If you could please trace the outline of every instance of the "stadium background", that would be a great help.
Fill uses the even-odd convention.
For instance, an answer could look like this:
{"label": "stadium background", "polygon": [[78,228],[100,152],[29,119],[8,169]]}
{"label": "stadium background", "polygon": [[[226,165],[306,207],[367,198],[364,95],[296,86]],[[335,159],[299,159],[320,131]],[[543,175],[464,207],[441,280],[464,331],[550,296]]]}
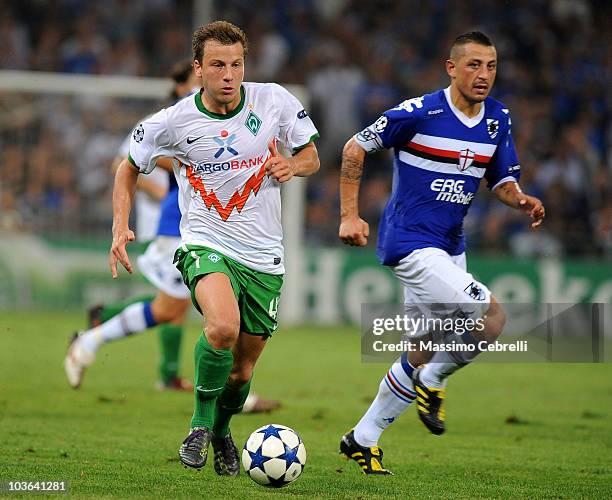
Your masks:
{"label": "stadium background", "polygon": [[[155,369],[155,344],[149,335],[108,347],[111,355],[92,370],[88,381],[98,399],[67,394],[60,367],[67,334],[84,325],[83,310],[93,303],[124,298],[149,289],[139,279],[110,280],[105,257],[110,240],[112,176],[109,167],[121,141],[140,117],[163,105],[164,78],[174,62],[189,56],[193,28],[212,19],[227,19],[244,28],[250,40],[246,79],[296,85],[309,102],[308,109],[320,132],[321,171],[304,185],[305,204],[291,230],[298,233],[292,271],[298,277],[284,296],[283,324],[358,324],[362,302],[399,302],[401,292],[391,274],[375,262],[373,237],[367,250],[343,248],[337,240],[339,155],[346,139],[399,101],[448,85],[443,63],[454,36],[469,29],[483,29],[497,44],[500,63],[494,93],[510,107],[525,191],[543,198],[548,214],[543,229],[532,234],[524,218],[493,200],[483,189],[476,198],[466,223],[469,268],[505,302],[612,302],[612,30],[612,3],[598,0],[437,1],[387,0],[235,0],[215,1],[165,0],[92,2],[84,0],[4,0],[0,17],[0,366],[0,419],[3,423],[0,481],[23,470],[33,479],[48,471],[78,473],[84,456],[101,470],[110,462],[116,466],[113,478],[100,474],[82,478],[81,494],[131,494],[144,477],[158,485],[166,480],[182,486],[162,497],[197,493],[175,476],[176,463],[169,463],[191,403],[168,395],[164,413],[158,408],[160,395],[138,392],[137,387],[151,387]],[[491,381],[476,397],[461,383],[456,384],[453,435],[432,450],[408,440],[417,427],[411,415],[392,436],[399,444],[388,445],[404,475],[411,465],[459,496],[606,496],[612,476],[610,461],[611,398],[608,368],[498,367],[499,379],[491,379],[486,365],[460,375],[459,381]],[[358,490],[368,498],[397,495],[405,483],[392,481],[385,486],[357,486],[348,474],[342,479],[319,450],[337,438],[365,408],[385,367],[360,365],[356,328],[309,328],[287,331],[286,344],[277,341],[259,372],[256,387],[287,404],[279,419],[298,428],[309,445],[310,480],[304,479],[305,495],[324,494],[313,481],[338,483],[338,497]],[[361,192],[361,211],[373,232],[390,188],[391,160],[387,154],[368,157]],[[469,490],[470,465],[457,469],[470,442],[483,449],[477,481],[483,489]],[[117,448],[159,468],[159,479],[117,458]],[[335,382],[351,384],[351,391],[331,387],[327,379],[311,381],[309,360],[317,358],[319,377],[328,370]],[[274,370],[279,356],[292,356],[300,350],[291,378]],[[108,443],[91,432],[84,420],[107,429],[109,418],[126,426],[107,430]],[[53,74],[66,75],[78,90],[52,92]],[[500,452],[508,465],[500,477],[486,474]],[[146,441],[130,451],[136,431],[161,449],[153,456]],[[141,77],[147,80],[122,80],[118,94],[105,87],[112,77]],[[49,374],[37,403],[29,399],[41,383],[38,371]],[[238,426],[241,437],[266,418]],[[525,468],[548,464],[536,480]],[[529,442],[533,455],[526,459],[517,442]],[[411,484],[411,493],[432,493],[419,482]],[[211,492],[225,492],[210,474]],[[591,382],[586,389],[572,373],[580,373]],[[584,464],[579,474],[567,464],[573,461]],[[351,360],[338,368],[338,352]],[[198,325],[194,314],[191,336],[197,335]],[[508,431],[503,420],[520,425]],[[513,403],[495,399],[505,393]],[[149,428],[164,429],[151,436]],[[128,473],[132,484],[121,483]]]}
{"label": "stadium background", "polygon": [[[391,300],[400,294],[388,274],[376,266],[372,254],[342,249],[337,240],[338,200],[337,185],[341,147],[349,136],[401,100],[448,84],[443,64],[452,37],[469,28],[482,28],[496,40],[501,64],[493,94],[507,103],[512,112],[513,130],[523,169],[521,183],[526,191],[543,198],[548,213],[545,227],[532,234],[522,216],[494,201],[483,189],[473,204],[466,225],[472,270],[486,279],[504,300],[556,302],[609,301],[612,246],[612,137],[610,87],[612,77],[610,3],[578,0],[498,2],[478,1],[467,7],[459,1],[259,1],[255,10],[245,1],[203,2],[157,0],[146,2],[43,1],[5,1],[0,28],[0,69],[33,71],[21,75],[39,84],[39,92],[23,92],[5,83],[0,99],[0,228],[1,232],[0,273],[3,279],[0,307],[60,306],[77,308],[99,300],[122,297],[134,292],[134,282],[112,287],[93,273],[104,269],[104,256],[73,251],[107,248],[111,218],[110,199],[112,180],[109,165],[120,143],[138,118],[165,103],[162,99],[127,96],[46,94],[42,71],[73,75],[165,77],[174,62],[190,55],[190,37],[193,27],[211,18],[226,18],[245,28],[250,40],[246,79],[300,85],[308,98],[310,112],[322,135],[318,142],[322,171],[308,182],[300,246],[309,250],[298,260],[305,263],[299,273],[309,275],[291,301],[292,321],[315,319],[329,323],[356,318],[359,302]],[[368,158],[361,194],[362,215],[372,226],[373,234],[390,188],[390,156],[382,154]],[[53,281],[35,266],[39,253],[55,264]],[[80,259],[89,262],[90,271],[74,265]],[[524,269],[514,272],[519,261]]]}

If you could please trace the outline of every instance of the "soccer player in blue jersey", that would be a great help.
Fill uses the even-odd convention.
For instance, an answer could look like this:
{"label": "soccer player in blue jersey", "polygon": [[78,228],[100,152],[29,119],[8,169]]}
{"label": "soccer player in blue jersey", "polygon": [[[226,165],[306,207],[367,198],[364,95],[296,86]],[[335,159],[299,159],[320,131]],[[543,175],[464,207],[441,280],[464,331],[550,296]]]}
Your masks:
{"label": "soccer player in blue jersey", "polygon": [[[340,179],[341,207],[340,239],[346,244],[360,247],[367,244],[369,229],[367,222],[359,217],[358,195],[365,154],[384,149],[394,149],[393,187],[379,227],[377,254],[382,264],[390,266],[404,288],[405,312],[410,317],[479,319],[483,327],[454,338],[475,350],[430,353],[418,352],[404,353],[392,366],[381,382],[375,400],[354,428],[342,438],[339,452],[358,463],[365,474],[391,474],[382,464],[382,451],[377,444],[383,431],[416,399],[419,417],[432,433],[441,435],[445,431],[443,406],[446,378],[472,361],[486,343],[492,342],[500,335],[506,319],[503,309],[485,285],[476,280],[466,269],[463,221],[483,176],[489,188],[501,202],[524,213],[532,219],[531,227],[537,228],[544,220],[545,210],[540,200],[522,192],[519,186],[520,168],[512,137],[509,111],[505,105],[489,96],[497,71],[497,56],[495,46],[485,34],[475,31],[460,35],[453,44],[445,67],[451,80],[450,87],[420,97],[409,99],[382,114],[375,122],[349,140],[344,148]],[[427,335],[433,332],[422,331],[411,334]]]}

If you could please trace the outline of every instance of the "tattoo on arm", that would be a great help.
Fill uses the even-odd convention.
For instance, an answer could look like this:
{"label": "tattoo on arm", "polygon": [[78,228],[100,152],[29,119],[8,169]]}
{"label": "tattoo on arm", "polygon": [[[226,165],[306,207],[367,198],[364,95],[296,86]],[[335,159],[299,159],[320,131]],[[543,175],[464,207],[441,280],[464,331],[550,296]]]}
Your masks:
{"label": "tattoo on arm", "polygon": [[341,181],[352,184],[359,184],[362,175],[363,169],[363,162],[352,157],[345,153],[343,155],[340,176]]}

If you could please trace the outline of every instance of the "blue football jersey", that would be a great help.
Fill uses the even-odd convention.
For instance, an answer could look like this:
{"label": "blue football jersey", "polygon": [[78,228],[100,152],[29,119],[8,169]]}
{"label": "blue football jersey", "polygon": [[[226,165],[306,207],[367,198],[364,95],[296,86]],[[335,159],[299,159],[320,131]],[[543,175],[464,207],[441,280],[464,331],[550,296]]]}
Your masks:
{"label": "blue football jersey", "polygon": [[460,255],[465,249],[463,222],[483,176],[490,190],[506,181],[519,181],[520,169],[511,133],[511,122],[508,109],[500,102],[490,97],[486,98],[478,115],[472,118],[465,116],[450,102],[450,87],[424,96],[410,99],[387,111],[371,125],[353,137],[368,153],[385,148],[394,150],[393,177],[392,192],[384,211],[379,227],[377,254],[383,265],[394,265],[414,250],[429,247],[439,248],[452,255]]}
{"label": "blue football jersey", "polygon": [[178,186],[174,174],[169,174],[169,187],[168,192],[161,203],[161,210],[158,227],[157,235],[162,236],[167,236],[180,237],[180,226],[181,214],[178,199]]}

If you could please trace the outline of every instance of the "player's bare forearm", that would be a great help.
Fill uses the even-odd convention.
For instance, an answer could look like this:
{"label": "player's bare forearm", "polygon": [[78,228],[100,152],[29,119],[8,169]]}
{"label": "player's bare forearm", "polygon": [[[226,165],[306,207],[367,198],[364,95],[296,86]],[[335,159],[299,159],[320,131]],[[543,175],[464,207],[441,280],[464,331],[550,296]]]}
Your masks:
{"label": "player's bare forearm", "polygon": [[517,182],[510,181],[502,184],[495,188],[494,193],[497,198],[503,203],[513,208],[517,209],[519,206],[519,195],[523,194],[521,188]]}
{"label": "player's bare forearm", "polygon": [[168,157],[160,157],[155,160],[156,162],[156,167],[162,168],[163,169],[172,174],[173,172],[173,165],[172,158]]}
{"label": "player's bare forearm", "polygon": [[133,204],[133,200],[139,174],[135,167],[131,165],[126,158],[120,164],[116,172],[113,193],[113,198],[112,202],[113,208],[113,231],[117,228],[127,228],[130,214]]}
{"label": "player's bare forearm", "polygon": [[[137,181],[136,188],[146,193],[154,199],[160,201],[165,197],[168,191],[167,188],[147,178],[149,176],[139,175]],[[172,159],[168,157],[161,157],[156,159],[156,166],[165,170],[170,173],[173,173]]]}
{"label": "player's bare forearm", "polygon": [[353,216],[358,216],[358,199],[360,183],[363,171],[363,167],[365,158],[365,150],[362,148],[351,138],[344,147],[343,151],[340,178],[340,213],[341,219]]}
{"label": "player's bare forearm", "polygon": [[358,197],[365,156],[365,150],[355,143],[354,139],[350,139],[344,147],[343,152],[340,179],[340,213],[341,221],[339,231],[339,238],[346,244],[353,246],[366,246],[369,235],[369,227],[368,223],[359,217],[358,202]]}
{"label": "player's bare forearm", "polygon": [[314,143],[315,142],[310,142],[296,154],[289,159],[289,163],[293,163],[294,176],[303,177],[307,177],[317,172],[320,167],[320,161],[318,156],[318,152]]}
{"label": "player's bare forearm", "polygon": [[520,210],[533,219],[531,226],[535,229],[542,224],[545,216],[545,209],[541,201],[536,197],[524,194],[517,182],[506,182],[495,188],[494,193],[501,202],[513,208]]}
{"label": "player's bare forearm", "polygon": [[129,273],[132,273],[132,267],[125,247],[129,241],[133,241],[135,237],[128,224],[138,177],[138,171],[125,159],[119,166],[116,173],[113,194],[113,224],[112,233],[113,237],[110,251],[109,252],[109,265],[111,272],[113,278],[117,278],[117,262],[120,262]]}
{"label": "player's bare forearm", "polygon": [[145,176],[139,175],[137,179],[137,189],[148,194],[152,198],[160,202],[167,194],[167,188],[149,179]]}

